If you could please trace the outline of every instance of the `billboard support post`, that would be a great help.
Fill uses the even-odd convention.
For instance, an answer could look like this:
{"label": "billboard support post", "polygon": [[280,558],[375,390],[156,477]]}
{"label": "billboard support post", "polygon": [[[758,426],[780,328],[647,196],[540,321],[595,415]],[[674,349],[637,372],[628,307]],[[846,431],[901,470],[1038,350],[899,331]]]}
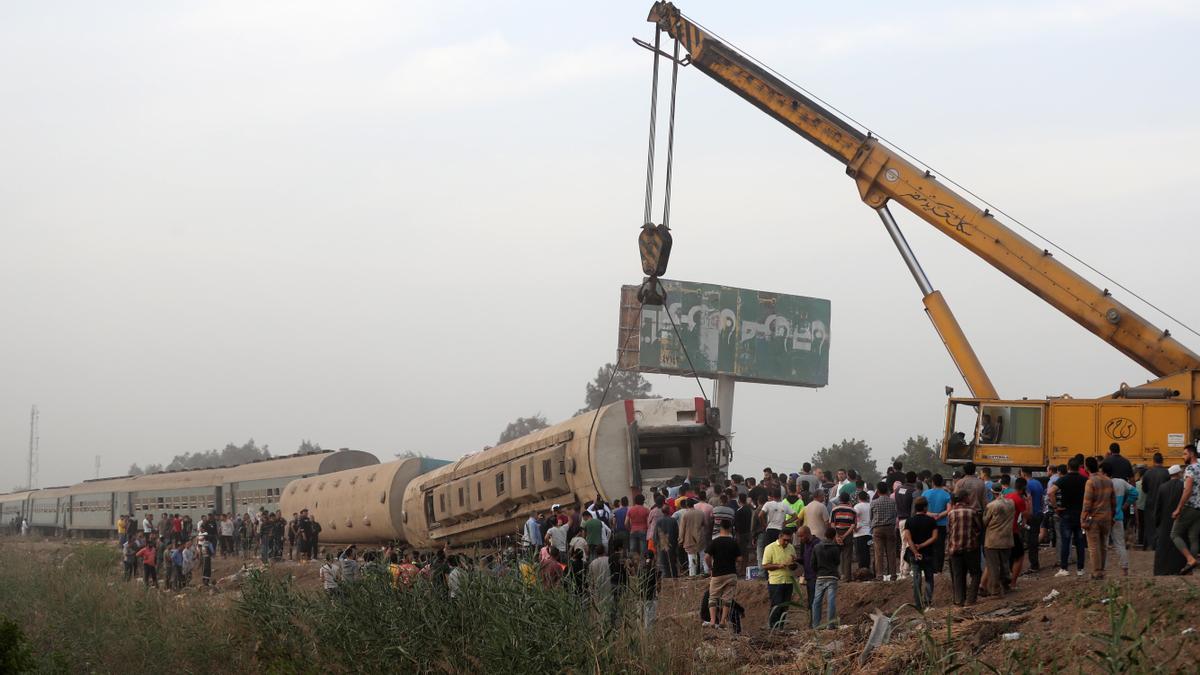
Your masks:
{"label": "billboard support post", "polygon": [[720,413],[720,433],[727,438],[730,437],[732,422],[735,387],[736,381],[732,375],[720,374],[715,381],[715,404]]}

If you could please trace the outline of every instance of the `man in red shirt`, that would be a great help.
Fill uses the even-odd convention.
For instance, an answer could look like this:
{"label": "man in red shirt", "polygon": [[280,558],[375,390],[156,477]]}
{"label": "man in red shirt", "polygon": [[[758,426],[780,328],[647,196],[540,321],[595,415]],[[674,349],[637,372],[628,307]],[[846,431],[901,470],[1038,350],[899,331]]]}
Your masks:
{"label": "man in red shirt", "polygon": [[[1026,552],[1022,528],[1024,527],[1029,516],[1029,507],[1026,495],[1027,482],[1025,478],[1019,477],[1011,482],[1012,489],[1006,491],[1003,497],[1014,502],[1015,512],[1013,527],[1014,537],[1014,545],[1011,551],[1011,587],[1015,588],[1022,569],[1024,556]],[[1009,475],[1003,475],[1001,479],[1006,488],[1011,479]]]}
{"label": "man in red shirt", "polygon": [[626,516],[626,525],[629,531],[631,551],[640,559],[646,552],[649,510],[645,505],[645,496],[637,493],[634,497],[634,504],[628,510]]}

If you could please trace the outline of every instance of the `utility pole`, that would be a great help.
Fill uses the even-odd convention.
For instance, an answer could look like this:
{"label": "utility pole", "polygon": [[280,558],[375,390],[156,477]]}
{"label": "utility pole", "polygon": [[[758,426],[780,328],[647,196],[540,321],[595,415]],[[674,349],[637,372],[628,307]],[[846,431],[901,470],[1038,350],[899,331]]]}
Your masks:
{"label": "utility pole", "polygon": [[36,404],[32,406],[30,418],[30,432],[29,449],[26,485],[27,489],[33,489],[36,483],[38,458],[37,457],[39,439],[38,430],[38,426],[39,412]]}

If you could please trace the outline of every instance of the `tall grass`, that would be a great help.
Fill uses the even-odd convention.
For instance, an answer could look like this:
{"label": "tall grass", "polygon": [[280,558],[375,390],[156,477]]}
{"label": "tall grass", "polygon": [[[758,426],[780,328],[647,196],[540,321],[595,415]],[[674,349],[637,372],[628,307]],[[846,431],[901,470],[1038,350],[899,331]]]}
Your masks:
{"label": "tall grass", "polygon": [[496,576],[481,572],[469,575],[454,599],[440,583],[419,577],[410,588],[394,588],[384,574],[375,572],[352,584],[344,584],[335,599],[298,591],[290,582],[257,574],[247,581],[239,607],[246,628],[255,632],[257,665],[267,671],[287,672],[526,673],[633,673],[696,672],[694,645],[671,647],[668,633],[642,629],[640,598],[632,589],[610,608],[598,607],[568,591],[528,585],[515,575]]}
{"label": "tall grass", "polygon": [[219,598],[197,595],[175,596],[146,589],[138,582],[122,583],[114,546],[91,543],[77,548],[60,560],[38,561],[19,551],[0,550],[0,613],[17,623],[28,638],[34,658],[33,672],[156,672],[169,663],[175,672],[244,671],[250,653],[239,636],[238,624]]}
{"label": "tall grass", "polygon": [[368,567],[361,580],[343,586],[335,599],[275,574],[251,573],[239,592],[170,594],[148,590],[137,582],[123,583],[114,547],[99,544],[75,547],[70,555],[47,561],[13,549],[0,549],[0,614],[20,627],[24,668],[34,672],[298,673],[625,673],[686,673],[726,670],[727,663],[698,663],[695,643],[680,637],[677,625],[643,629],[641,595],[631,588],[610,608],[600,608],[569,591],[527,585],[516,575],[470,574],[453,600],[443,584],[420,578],[409,588],[395,588],[385,570]]}

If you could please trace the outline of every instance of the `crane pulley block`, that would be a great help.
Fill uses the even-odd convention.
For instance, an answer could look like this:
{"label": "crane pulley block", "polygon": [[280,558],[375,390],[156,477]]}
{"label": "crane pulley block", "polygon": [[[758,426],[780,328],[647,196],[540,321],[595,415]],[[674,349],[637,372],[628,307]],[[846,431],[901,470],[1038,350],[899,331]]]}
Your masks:
{"label": "crane pulley block", "polygon": [[665,224],[655,225],[651,223],[645,223],[638,237],[638,241],[643,273],[650,277],[662,277],[666,272],[672,245],[672,237],[669,229]]}

